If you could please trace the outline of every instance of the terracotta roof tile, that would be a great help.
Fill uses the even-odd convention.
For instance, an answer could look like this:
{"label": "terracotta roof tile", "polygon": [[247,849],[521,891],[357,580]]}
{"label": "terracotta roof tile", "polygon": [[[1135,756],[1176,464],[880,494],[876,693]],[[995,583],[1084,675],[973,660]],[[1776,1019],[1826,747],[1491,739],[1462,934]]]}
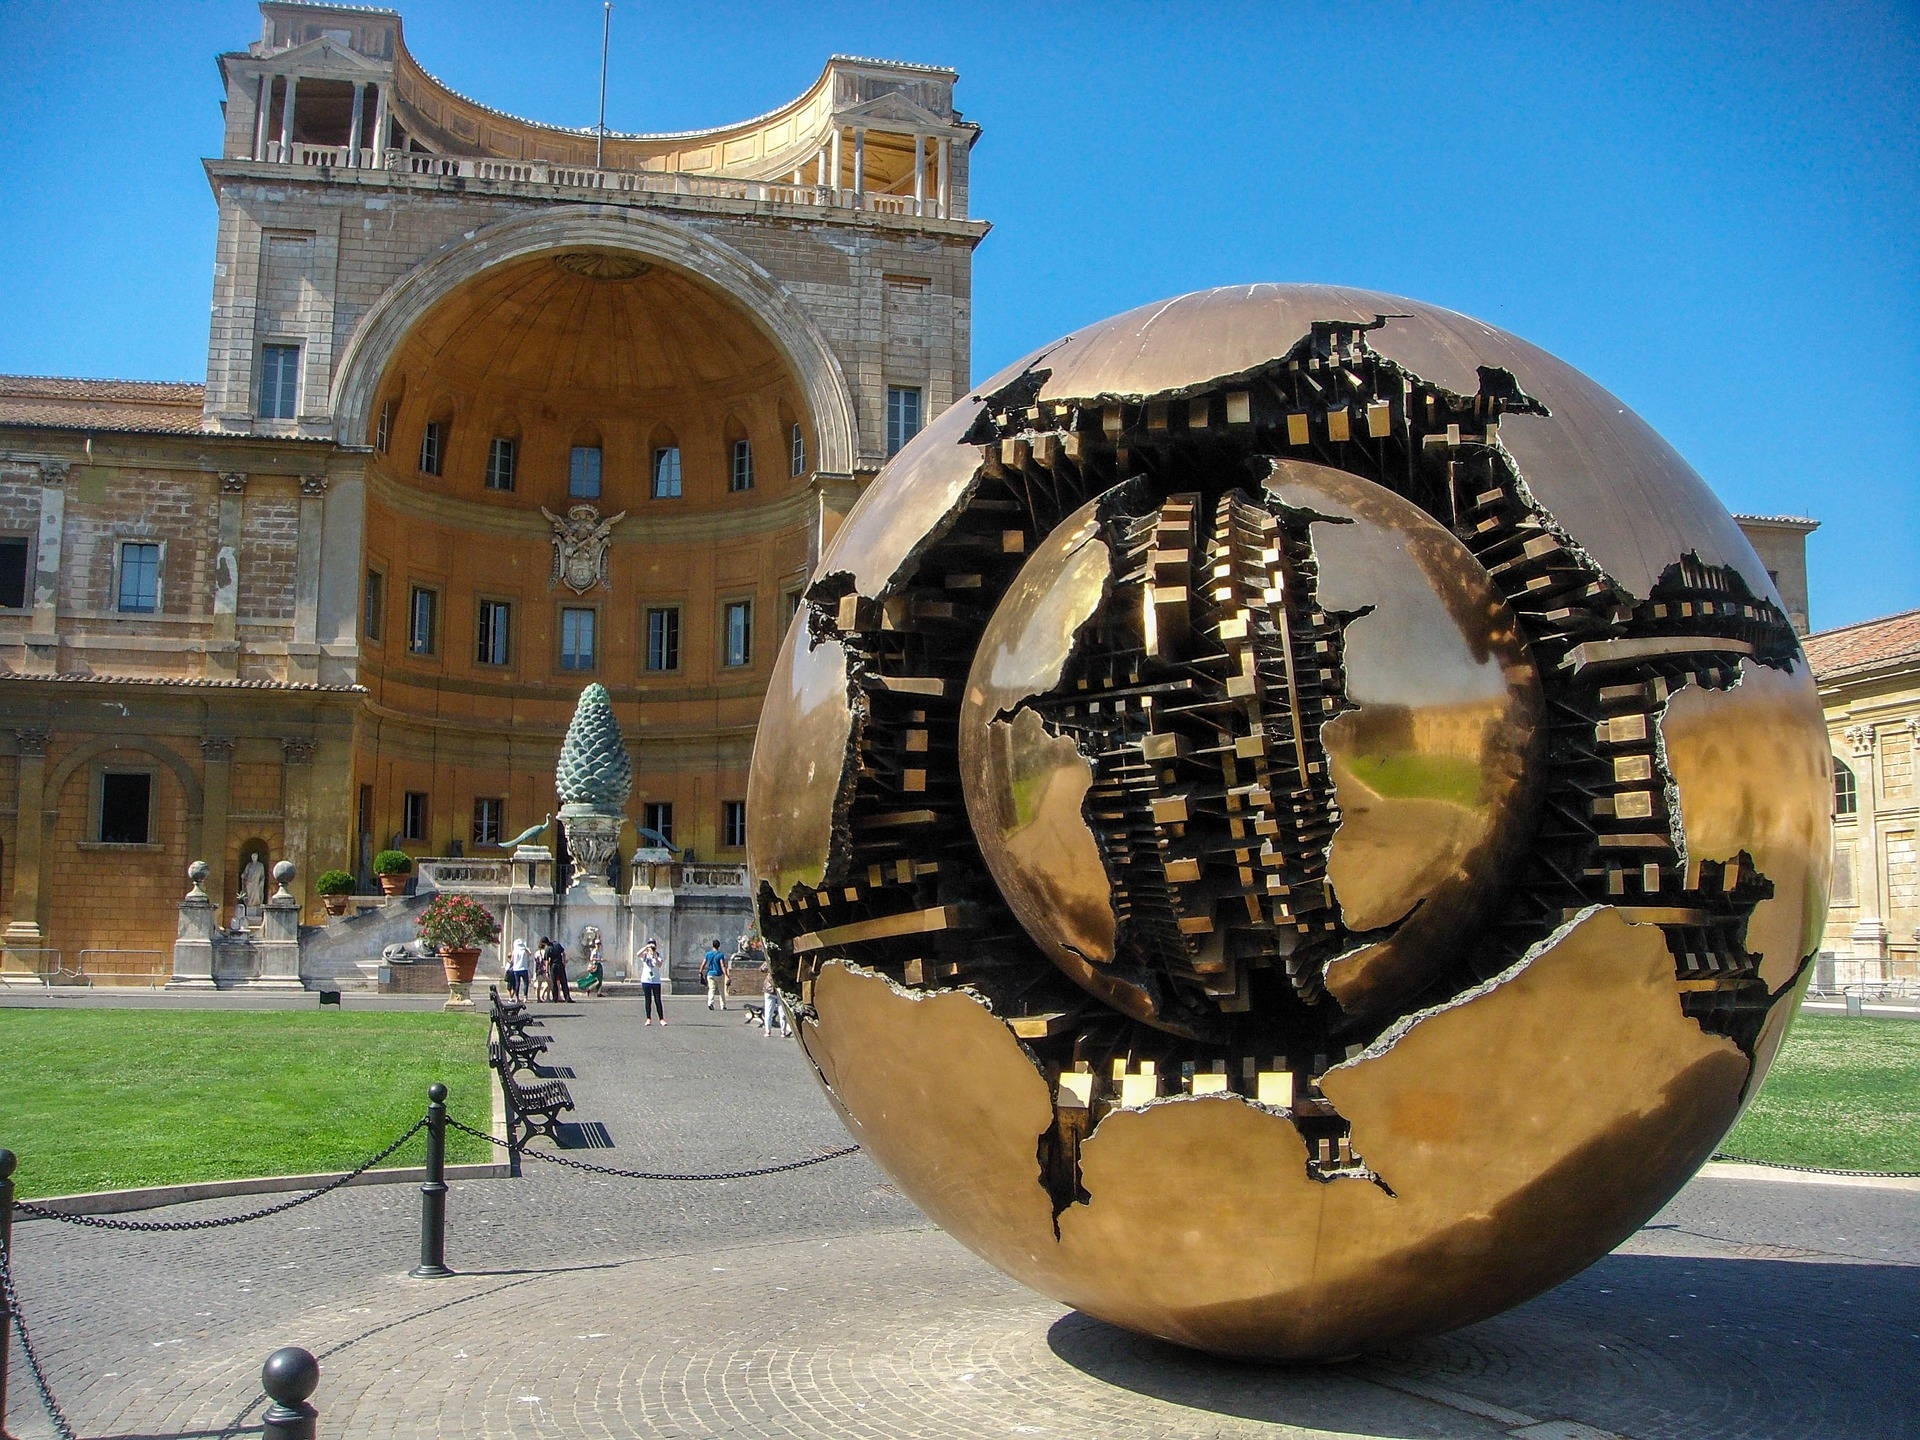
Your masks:
{"label": "terracotta roof tile", "polygon": [[1906,659],[1920,665],[1920,608],[1811,635],[1802,643],[1816,677],[1825,680],[1835,675],[1893,664]]}
{"label": "terracotta roof tile", "polygon": [[193,382],[159,382],[10,375],[0,375],[0,424],[180,433],[200,431],[205,385]]}

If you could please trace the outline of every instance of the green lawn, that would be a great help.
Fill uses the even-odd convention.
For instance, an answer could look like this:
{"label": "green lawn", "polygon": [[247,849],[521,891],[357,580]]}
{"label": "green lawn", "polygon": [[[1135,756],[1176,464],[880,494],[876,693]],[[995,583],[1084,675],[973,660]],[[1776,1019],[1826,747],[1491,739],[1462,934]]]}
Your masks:
{"label": "green lawn", "polygon": [[1895,1019],[1802,1015],[1796,1022],[1754,1102],[1720,1148],[1729,1155],[1833,1168],[1920,1171],[1920,1023]]}
{"label": "green lawn", "polygon": [[[427,1084],[437,1080],[450,1086],[449,1114],[484,1130],[491,1119],[485,1016],[415,1012],[248,1012],[0,1009],[0,1048],[7,1078],[0,1088],[0,1144],[20,1157],[16,1181],[21,1198],[213,1179],[350,1169],[382,1148],[425,1109]],[[448,1160],[482,1161],[493,1147],[450,1130]],[[388,1164],[421,1164],[424,1136],[413,1139]]]}

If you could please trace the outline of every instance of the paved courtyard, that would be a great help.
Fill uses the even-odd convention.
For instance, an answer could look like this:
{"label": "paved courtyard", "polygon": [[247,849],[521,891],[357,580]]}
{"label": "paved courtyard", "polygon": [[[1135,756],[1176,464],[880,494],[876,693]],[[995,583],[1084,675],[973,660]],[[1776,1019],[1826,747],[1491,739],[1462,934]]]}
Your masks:
{"label": "paved courtyard", "polygon": [[[457,1182],[449,1204],[449,1279],[416,1281],[418,1192],[396,1185],[346,1189],[283,1216],[218,1231],[125,1235],[32,1221],[16,1228],[16,1276],[53,1382],[82,1436],[153,1440],[258,1433],[258,1364],[276,1346],[297,1342],[321,1356],[321,1435],[344,1437],[902,1436],[1339,1437],[1913,1437],[1920,1419],[1920,1187],[1814,1184],[1719,1175],[1700,1178],[1615,1255],[1550,1294],[1479,1326],[1342,1365],[1286,1369],[1215,1362],[1090,1321],[1003,1278],[924,1220],[862,1155],[757,1180],[703,1184],[603,1180],[528,1160],[524,1179]],[[795,1047],[677,996],[668,1029],[642,1028],[637,999],[543,1009],[556,1060],[579,1102],[572,1155],[616,1165],[667,1170],[727,1170],[805,1156],[845,1140]],[[51,1435],[16,1356],[8,1430],[25,1440]],[[257,1202],[227,1199],[144,1213],[146,1220],[231,1213]]]}

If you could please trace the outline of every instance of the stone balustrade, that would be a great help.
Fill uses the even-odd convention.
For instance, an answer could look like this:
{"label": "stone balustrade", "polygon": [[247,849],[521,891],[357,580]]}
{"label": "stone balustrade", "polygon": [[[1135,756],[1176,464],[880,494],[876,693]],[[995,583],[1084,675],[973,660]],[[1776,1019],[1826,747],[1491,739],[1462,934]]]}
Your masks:
{"label": "stone balustrade", "polygon": [[266,144],[266,160],[287,166],[340,171],[381,169],[391,175],[465,179],[546,187],[559,190],[697,197],[813,208],[865,209],[877,214],[904,217],[944,218],[937,194],[917,200],[911,195],[859,191],[819,184],[734,179],[693,175],[611,170],[528,161],[389,150],[382,158],[369,149],[272,141]]}
{"label": "stone balustrade", "polygon": [[419,860],[416,864],[418,890],[465,891],[507,889],[512,882],[511,861],[506,858],[431,857]]}

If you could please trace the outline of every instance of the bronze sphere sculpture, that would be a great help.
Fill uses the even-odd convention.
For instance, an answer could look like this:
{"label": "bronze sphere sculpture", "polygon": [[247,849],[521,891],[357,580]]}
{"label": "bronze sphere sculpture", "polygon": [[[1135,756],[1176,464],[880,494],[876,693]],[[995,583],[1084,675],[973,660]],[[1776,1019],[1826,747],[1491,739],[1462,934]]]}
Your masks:
{"label": "bronze sphere sculpture", "polygon": [[1815,685],[1764,568],[1695,472],[1615,398],[1546,352],[1465,316],[1391,296],[1316,286],[1252,286],[1198,293],[1118,316],[1049,345],[947,410],[880,473],[829,545],[776,667],[758,736],[748,800],[760,914],[808,1056],[849,1128],[907,1194],[954,1236],[1015,1277],[1098,1318],[1214,1352],[1270,1358],[1326,1357],[1483,1318],[1573,1275],[1645,1222],[1710,1154],[1764,1074],[1803,989],[1826,906],[1830,759]]}

